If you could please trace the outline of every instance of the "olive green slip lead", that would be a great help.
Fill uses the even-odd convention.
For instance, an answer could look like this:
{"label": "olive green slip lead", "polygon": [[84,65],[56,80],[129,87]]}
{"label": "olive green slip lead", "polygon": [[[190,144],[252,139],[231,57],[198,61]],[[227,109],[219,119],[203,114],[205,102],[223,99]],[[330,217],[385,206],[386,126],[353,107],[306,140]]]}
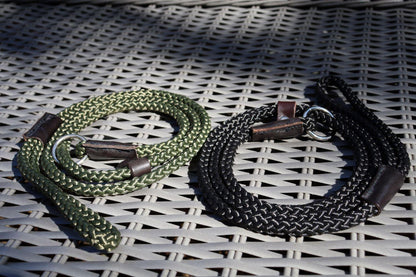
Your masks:
{"label": "olive green slip lead", "polygon": [[[18,166],[23,176],[45,195],[72,224],[77,231],[92,245],[98,249],[109,251],[115,248],[120,242],[120,232],[106,220],[71,196],[67,193],[85,196],[95,196],[118,195],[131,192],[153,183],[167,176],[190,160],[197,152],[204,142],[210,130],[210,120],[205,110],[199,105],[187,97],[166,92],[142,89],[137,91],[130,91],[94,97],[66,108],[56,116],[47,114],[24,135],[25,141],[18,154]],[[179,131],[172,139],[158,144],[148,145],[125,145],[116,142],[104,147],[99,143],[86,141],[85,145],[100,152],[100,148],[108,148],[109,152],[103,151],[104,155],[112,156],[113,152],[119,153],[114,157],[120,158],[126,152],[129,158],[114,170],[102,171],[86,169],[72,160],[70,153],[70,138],[76,137],[85,140],[76,133],[99,119],[111,114],[130,110],[154,112],[165,114],[174,118],[179,126]],[[88,152],[82,141],[76,148],[77,155],[83,155]],[[120,157],[116,156],[121,153]]]}

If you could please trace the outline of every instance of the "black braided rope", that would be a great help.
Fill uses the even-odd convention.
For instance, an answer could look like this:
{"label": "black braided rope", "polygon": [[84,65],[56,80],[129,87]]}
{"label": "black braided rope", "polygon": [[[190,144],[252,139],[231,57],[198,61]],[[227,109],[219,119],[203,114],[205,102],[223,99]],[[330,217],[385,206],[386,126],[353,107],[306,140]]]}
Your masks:
{"label": "black braided rope", "polygon": [[[304,205],[286,205],[272,204],[259,199],[245,190],[237,181],[232,170],[233,161],[238,147],[250,138],[250,128],[254,123],[269,120],[276,117],[276,106],[265,106],[242,113],[226,121],[212,131],[201,150],[199,165],[199,181],[204,201],[208,208],[219,215],[231,224],[238,225],[256,232],[273,235],[303,236],[334,232],[352,227],[377,214],[379,209],[360,198],[381,164],[392,166],[406,176],[409,170],[410,162],[405,147],[397,136],[369,109],[361,102],[357,96],[343,80],[334,76],[328,76],[319,80],[316,86],[320,104],[334,113],[335,119],[322,112],[311,112],[311,118],[303,119],[305,128],[313,128],[317,122],[335,129],[354,149],[356,164],[352,175],[346,183],[339,189],[323,198]],[[332,91],[331,87],[335,87],[344,94],[350,105],[346,105],[338,95]],[[308,106],[297,106],[296,115],[301,116]]]}

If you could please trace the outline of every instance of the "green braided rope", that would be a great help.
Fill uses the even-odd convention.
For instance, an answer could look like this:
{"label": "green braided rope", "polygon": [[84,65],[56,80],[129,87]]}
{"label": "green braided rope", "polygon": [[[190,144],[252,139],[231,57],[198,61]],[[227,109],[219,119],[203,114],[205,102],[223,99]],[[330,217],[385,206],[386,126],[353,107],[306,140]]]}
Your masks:
{"label": "green braided rope", "polygon": [[[30,137],[23,145],[18,154],[18,166],[24,177],[35,185],[47,198],[51,200],[86,240],[98,249],[109,251],[115,248],[120,242],[120,232],[106,220],[71,196],[67,192],[78,195],[91,196],[117,195],[131,192],[153,183],[165,177],[189,161],[197,152],[204,142],[210,130],[210,120],[205,110],[195,102],[188,98],[183,96],[161,91],[143,90],[130,91],[94,97],[66,108],[58,116],[64,121],[45,146],[38,140]],[[53,159],[51,150],[56,140],[65,135],[76,133],[101,118],[111,114],[130,110],[147,111],[162,113],[173,117],[177,122],[180,129],[174,138],[162,143],[150,145],[137,145],[136,151],[139,157],[147,157],[153,169],[150,173],[137,177],[132,178],[129,169],[125,168],[103,171],[88,170],[77,164],[71,159],[69,141],[63,142],[57,149],[56,153],[61,164],[57,165]],[[82,154],[83,149],[81,144],[77,146],[77,153]]]}

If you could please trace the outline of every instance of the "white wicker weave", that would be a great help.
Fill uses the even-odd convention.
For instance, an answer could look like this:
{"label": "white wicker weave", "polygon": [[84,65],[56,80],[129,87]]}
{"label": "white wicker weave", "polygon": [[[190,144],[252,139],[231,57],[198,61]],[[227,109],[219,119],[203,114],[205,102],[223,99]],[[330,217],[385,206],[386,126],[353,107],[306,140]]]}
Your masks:
{"label": "white wicker weave", "polygon": [[[416,191],[415,187],[416,145],[416,30],[416,16],[408,1],[383,2],[385,7],[360,8],[356,0],[357,7],[324,9],[313,7],[264,6],[246,7],[208,5],[204,7],[115,5],[60,5],[3,3],[0,7],[0,163],[0,276],[187,276],[310,275],[356,275],[387,274],[416,275]],[[391,125],[407,146],[412,162],[411,171],[402,188],[382,214],[360,226],[335,234],[298,238],[269,237],[222,223],[200,203],[197,177],[193,163],[150,187],[127,195],[97,198],[79,197],[92,209],[100,212],[122,232],[122,243],[114,252],[105,254],[83,244],[64,218],[27,183],[23,181],[14,161],[22,135],[44,112],[56,113],[72,104],[94,95],[139,88],[162,89],[188,96],[206,108],[215,126],[231,116],[251,108],[285,99],[308,102],[313,95],[307,87],[328,70],[342,75],[384,122]],[[350,174],[354,161],[351,149],[340,138],[331,143],[292,139],[284,142],[264,142],[248,143],[241,147],[234,166],[237,177],[252,192],[269,201],[299,204],[324,195],[335,185],[339,187]],[[153,143],[168,139],[175,130],[175,123],[154,113],[124,113],[110,116],[83,130],[82,134],[97,139],[112,139]],[[93,168],[108,168],[115,164],[89,161],[87,165]]]}

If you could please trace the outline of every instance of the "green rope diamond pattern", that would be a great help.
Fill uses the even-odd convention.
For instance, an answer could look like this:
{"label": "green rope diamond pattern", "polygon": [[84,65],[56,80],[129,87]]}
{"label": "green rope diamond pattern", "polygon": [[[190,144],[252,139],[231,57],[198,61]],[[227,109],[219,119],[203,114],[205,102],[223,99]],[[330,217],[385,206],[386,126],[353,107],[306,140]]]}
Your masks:
{"label": "green rope diamond pattern", "polygon": [[[86,196],[95,196],[118,195],[131,192],[153,183],[165,177],[189,161],[197,152],[204,142],[210,130],[210,120],[205,110],[199,105],[187,97],[162,91],[147,90],[143,89],[136,91],[130,91],[94,97],[66,108],[58,116],[64,121],[45,146],[38,140],[30,137],[23,145],[18,155],[18,166],[25,178],[34,184],[47,198],[51,200],[86,240],[98,249],[109,251],[117,247],[120,241],[120,232],[106,220],[71,196],[67,193]],[[65,135],[76,133],[101,118],[110,114],[132,110],[157,112],[165,114],[174,118],[179,126],[179,132],[172,139],[158,144],[137,146],[136,151],[139,157],[147,157],[153,169],[150,173],[137,177],[132,178],[129,169],[125,168],[103,171],[94,171],[83,168],[72,160],[70,154],[70,145],[68,141],[62,143],[57,149],[57,156],[61,164],[57,166],[52,156],[51,150],[56,140]],[[78,147],[78,153],[83,150]]]}

